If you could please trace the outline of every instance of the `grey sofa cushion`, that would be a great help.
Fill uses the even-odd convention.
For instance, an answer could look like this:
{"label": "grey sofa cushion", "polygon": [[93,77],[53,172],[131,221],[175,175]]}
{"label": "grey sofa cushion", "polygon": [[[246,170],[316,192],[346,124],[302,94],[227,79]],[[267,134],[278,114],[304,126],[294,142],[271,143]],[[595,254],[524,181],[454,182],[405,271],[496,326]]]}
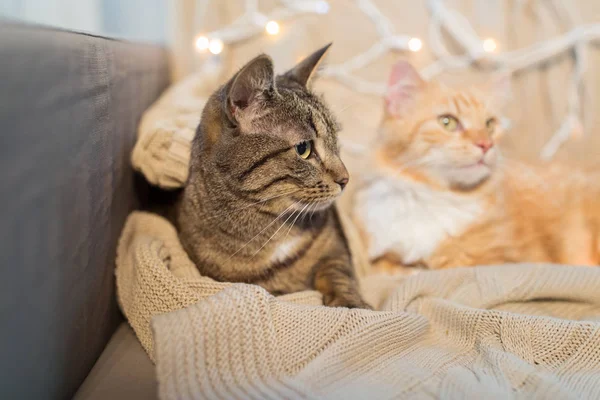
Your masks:
{"label": "grey sofa cushion", "polygon": [[158,399],[157,385],[155,368],[129,325],[124,322],[118,328],[90,373],[73,399],[78,400],[102,400],[106,399],[115,400],[151,400]]}
{"label": "grey sofa cushion", "polygon": [[116,243],[125,218],[137,203],[134,193],[134,174],[130,167],[130,153],[135,140],[137,124],[143,111],[152,103],[168,84],[167,58],[164,49],[56,30],[17,25],[0,21],[0,186],[2,190],[0,209],[0,264],[3,268],[0,285],[0,399],[62,399],[71,397],[92,367],[120,320],[114,296],[114,266]]}

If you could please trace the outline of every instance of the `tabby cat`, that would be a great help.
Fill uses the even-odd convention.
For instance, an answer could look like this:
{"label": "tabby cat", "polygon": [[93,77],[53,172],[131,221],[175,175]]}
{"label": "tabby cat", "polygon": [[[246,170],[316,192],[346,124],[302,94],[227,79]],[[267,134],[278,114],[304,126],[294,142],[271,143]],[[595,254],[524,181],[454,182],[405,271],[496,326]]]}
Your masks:
{"label": "tabby cat", "polygon": [[482,85],[456,89],[434,82],[425,82],[409,63],[402,61],[393,67],[385,103],[385,114],[369,161],[371,172],[354,198],[354,217],[358,220],[368,244],[370,258],[381,269],[415,265],[433,269],[518,262],[549,262],[567,264],[598,265],[600,258],[600,177],[596,174],[556,166],[541,168],[501,157],[497,142],[502,132],[498,113],[508,94],[509,80],[504,78]]}
{"label": "tabby cat", "polygon": [[205,107],[192,146],[189,179],[175,208],[175,217],[180,239],[185,249],[202,273],[219,281],[242,282],[257,284],[274,294],[283,294],[312,288],[322,292],[325,305],[355,308],[369,308],[360,295],[349,249],[333,202],[342,192],[349,179],[347,171],[339,156],[337,137],[339,125],[320,98],[307,88],[315,70],[328,49],[329,45],[311,55],[285,74],[275,76],[271,58],[263,54],[253,59],[212,95]]}

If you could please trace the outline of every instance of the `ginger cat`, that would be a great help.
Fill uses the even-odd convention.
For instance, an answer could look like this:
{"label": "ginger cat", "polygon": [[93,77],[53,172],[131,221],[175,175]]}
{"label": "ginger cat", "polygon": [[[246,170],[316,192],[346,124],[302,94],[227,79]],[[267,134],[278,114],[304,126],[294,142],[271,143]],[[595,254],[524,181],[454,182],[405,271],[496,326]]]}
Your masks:
{"label": "ginger cat", "polygon": [[435,269],[517,262],[548,262],[566,264],[599,265],[600,195],[600,176],[554,166],[538,168],[502,158],[496,142],[501,134],[498,113],[508,92],[509,79],[502,79],[486,85],[454,89],[437,82],[425,82],[409,63],[400,62],[393,67],[385,100],[385,111],[378,138],[369,157],[369,173],[363,177],[364,184],[355,193],[353,213],[366,241],[370,257],[377,269],[389,270],[401,266],[418,266]]}

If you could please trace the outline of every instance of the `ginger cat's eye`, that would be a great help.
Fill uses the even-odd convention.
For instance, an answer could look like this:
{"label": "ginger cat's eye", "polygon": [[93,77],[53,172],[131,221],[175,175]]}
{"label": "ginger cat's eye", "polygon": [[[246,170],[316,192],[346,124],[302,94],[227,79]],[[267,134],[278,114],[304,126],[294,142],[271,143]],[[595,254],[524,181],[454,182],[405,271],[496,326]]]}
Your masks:
{"label": "ginger cat's eye", "polygon": [[295,149],[297,153],[301,158],[305,159],[309,158],[312,152],[312,145],[311,141],[307,141],[299,143],[295,147]]}
{"label": "ginger cat's eye", "polygon": [[491,118],[486,121],[486,128],[489,134],[495,133],[494,132],[497,124],[497,120],[495,118]]}
{"label": "ginger cat's eye", "polygon": [[450,132],[455,132],[459,127],[459,122],[457,118],[453,116],[449,115],[443,115],[439,117],[438,116],[438,121],[444,128],[445,129]]}

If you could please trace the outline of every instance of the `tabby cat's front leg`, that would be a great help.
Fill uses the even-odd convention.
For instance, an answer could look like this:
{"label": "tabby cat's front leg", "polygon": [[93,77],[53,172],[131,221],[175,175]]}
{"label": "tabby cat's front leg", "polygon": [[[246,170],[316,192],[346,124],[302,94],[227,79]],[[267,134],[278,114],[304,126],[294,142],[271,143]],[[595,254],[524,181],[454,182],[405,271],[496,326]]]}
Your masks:
{"label": "tabby cat's front leg", "polygon": [[323,294],[323,301],[326,306],[338,307],[373,309],[362,298],[360,294],[358,284],[353,269],[352,265],[349,260],[324,259],[317,265],[314,276],[314,288]]}

